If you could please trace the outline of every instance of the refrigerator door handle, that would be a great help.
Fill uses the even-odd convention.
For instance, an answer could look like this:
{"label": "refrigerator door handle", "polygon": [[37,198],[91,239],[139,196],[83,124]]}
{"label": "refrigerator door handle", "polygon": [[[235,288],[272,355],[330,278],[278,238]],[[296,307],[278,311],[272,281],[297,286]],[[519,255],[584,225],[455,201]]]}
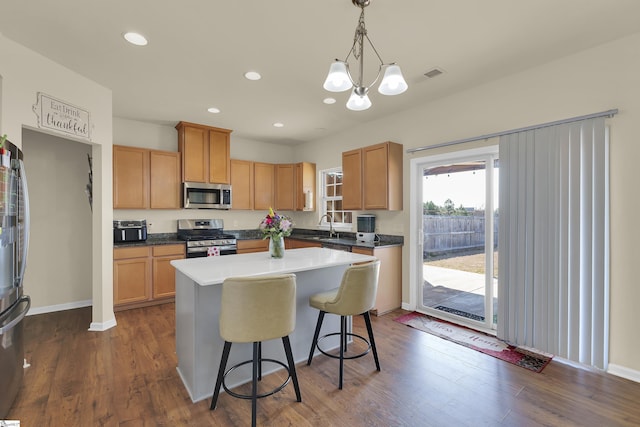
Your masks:
{"label": "refrigerator door handle", "polygon": [[[26,307],[14,318],[4,325],[0,326],[0,335],[3,335],[4,333],[9,331],[16,326],[19,322],[23,320],[27,313],[29,309],[31,304],[31,300],[29,296],[23,296],[15,306],[17,308],[21,304],[26,302]],[[10,315],[6,317],[11,317]],[[15,311],[15,309],[11,311]]]}
{"label": "refrigerator door handle", "polygon": [[18,286],[22,286],[25,270],[29,243],[30,223],[30,211],[28,189],[26,177],[26,173],[24,167],[24,162],[20,159],[19,164],[20,177],[24,198],[24,235],[23,250],[18,280],[19,281]]}

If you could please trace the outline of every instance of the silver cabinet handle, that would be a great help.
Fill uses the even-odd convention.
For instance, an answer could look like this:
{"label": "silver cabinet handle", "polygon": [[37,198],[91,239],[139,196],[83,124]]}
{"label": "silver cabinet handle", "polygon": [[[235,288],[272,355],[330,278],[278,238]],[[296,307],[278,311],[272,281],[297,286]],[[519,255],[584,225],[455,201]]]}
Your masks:
{"label": "silver cabinet handle", "polygon": [[16,305],[16,308],[20,304],[26,302],[26,306],[15,318],[5,325],[0,327],[0,335],[2,335],[6,332],[10,331],[16,325],[23,320],[27,313],[29,309],[31,304],[31,300],[29,296],[23,296]]}

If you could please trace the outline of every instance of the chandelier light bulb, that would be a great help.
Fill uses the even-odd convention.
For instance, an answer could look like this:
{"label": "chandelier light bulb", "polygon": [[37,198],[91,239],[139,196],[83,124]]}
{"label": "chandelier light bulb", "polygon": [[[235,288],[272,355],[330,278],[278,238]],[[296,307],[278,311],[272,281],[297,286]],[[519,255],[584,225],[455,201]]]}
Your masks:
{"label": "chandelier light bulb", "polygon": [[366,92],[360,96],[356,92],[356,88],[354,88],[348,101],[346,105],[347,108],[354,111],[362,111],[370,108],[372,104]]}
{"label": "chandelier light bulb", "polygon": [[343,61],[336,60],[331,64],[329,72],[323,86],[324,89],[331,92],[341,92],[350,89],[352,85],[347,69],[347,64]]}
{"label": "chandelier light bulb", "polygon": [[399,66],[395,64],[389,64],[386,68],[382,81],[378,89],[378,92],[384,95],[397,95],[402,93],[407,90],[408,86],[402,75],[402,73]]}

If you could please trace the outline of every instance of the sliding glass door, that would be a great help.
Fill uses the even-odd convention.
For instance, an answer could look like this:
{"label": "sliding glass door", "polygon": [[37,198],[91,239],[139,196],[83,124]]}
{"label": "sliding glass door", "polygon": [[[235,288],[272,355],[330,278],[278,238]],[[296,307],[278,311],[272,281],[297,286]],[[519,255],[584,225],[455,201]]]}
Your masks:
{"label": "sliding glass door", "polygon": [[498,170],[497,147],[418,159],[414,181],[415,197],[420,201],[414,223],[418,249],[415,254],[418,274],[416,274],[417,310],[436,317],[486,330],[495,330],[497,323],[497,260]]}

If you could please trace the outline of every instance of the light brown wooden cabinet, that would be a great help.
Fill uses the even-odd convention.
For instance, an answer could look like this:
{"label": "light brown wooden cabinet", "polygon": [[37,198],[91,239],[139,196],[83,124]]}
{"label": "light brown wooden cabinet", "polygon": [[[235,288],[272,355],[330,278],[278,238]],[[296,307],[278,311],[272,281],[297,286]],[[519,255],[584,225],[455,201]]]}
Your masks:
{"label": "light brown wooden cabinet", "polygon": [[[295,197],[295,211],[315,211],[316,174],[316,167],[315,163],[305,162],[300,162],[295,165],[296,170]],[[310,196],[307,201],[307,193]]]}
{"label": "light brown wooden cabinet", "polygon": [[300,240],[293,238],[285,238],[285,249],[296,249],[301,248],[318,247],[322,247],[322,244],[319,242],[315,242],[304,240]]}
{"label": "light brown wooden cabinet", "polygon": [[114,209],[180,209],[180,153],[125,146],[113,145],[113,201]]}
{"label": "light brown wooden cabinet", "polygon": [[251,240],[237,240],[237,253],[240,254],[259,252],[263,252],[268,251],[269,245],[269,239],[253,239]]}
{"label": "light brown wooden cabinet", "polygon": [[180,121],[176,126],[178,133],[178,142],[179,150],[182,154],[182,180],[186,182],[217,183],[230,184],[230,138],[231,130]]}
{"label": "light brown wooden cabinet", "polygon": [[403,191],[402,187],[403,171],[403,149],[401,144],[388,141],[383,143],[345,152],[342,153],[343,183],[343,208],[350,210],[403,210]]}
{"label": "light brown wooden cabinet", "polygon": [[351,252],[374,256],[381,261],[380,267],[378,287],[375,304],[371,312],[373,315],[382,315],[402,306],[402,246],[392,246],[372,249],[353,246]]}
{"label": "light brown wooden cabinet", "polygon": [[175,270],[170,264],[171,260],[185,258],[185,244],[147,246],[114,248],[114,310],[120,310],[144,306],[170,301],[175,295]]}
{"label": "light brown wooden cabinet", "polygon": [[356,149],[342,153],[342,171],[343,175],[342,192],[342,201],[343,209],[348,210],[362,210],[363,203],[362,190],[362,149]]}
{"label": "light brown wooden cabinet", "polygon": [[[232,209],[259,210],[265,210],[271,207],[278,211],[289,210],[310,211],[315,210],[313,200],[316,183],[316,164],[308,162],[301,162],[293,164],[275,164],[231,159],[231,183],[233,191]],[[307,206],[306,192],[310,192],[309,206]]]}
{"label": "light brown wooden cabinet", "polygon": [[296,169],[295,164],[275,164],[275,194],[274,196],[275,202],[274,206],[276,210],[294,210],[295,206],[296,186],[295,187]]}
{"label": "light brown wooden cabinet", "polygon": [[274,207],[275,197],[275,165],[268,163],[254,162],[254,209],[259,210],[267,210],[272,207]]}
{"label": "light brown wooden cabinet", "polygon": [[251,161],[231,159],[230,163],[231,169],[231,180],[230,180],[233,191],[232,196],[232,209],[254,210],[254,163]]}

